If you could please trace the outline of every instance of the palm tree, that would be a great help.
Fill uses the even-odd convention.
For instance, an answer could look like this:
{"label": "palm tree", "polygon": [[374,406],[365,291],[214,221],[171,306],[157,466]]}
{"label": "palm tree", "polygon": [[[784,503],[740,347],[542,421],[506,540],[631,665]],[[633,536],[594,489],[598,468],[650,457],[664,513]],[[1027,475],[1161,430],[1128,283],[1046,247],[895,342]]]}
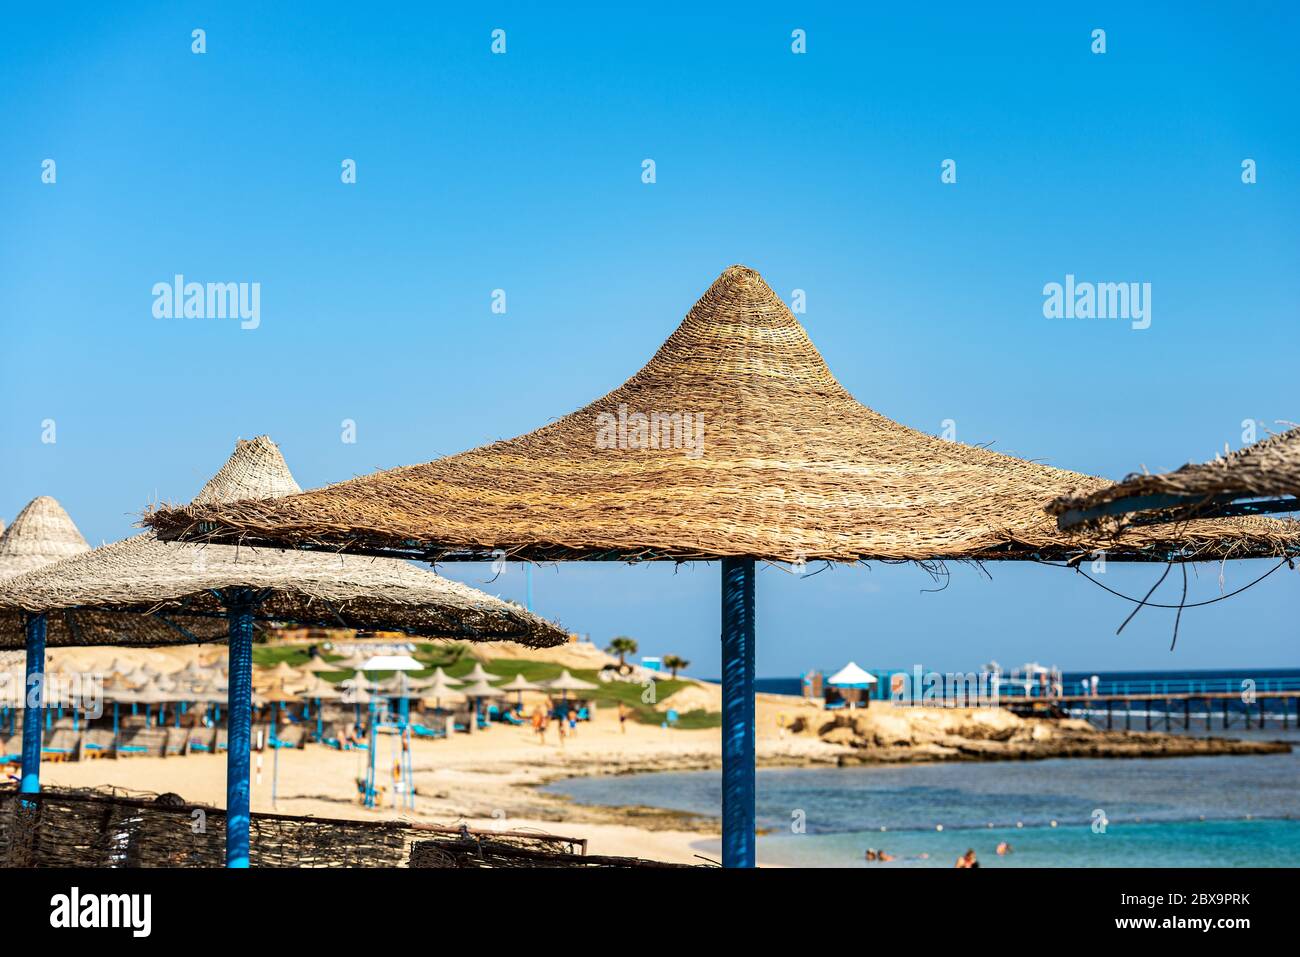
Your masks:
{"label": "palm tree", "polygon": [[635,639],[625,636],[615,636],[605,650],[605,652],[618,656],[620,668],[625,665],[625,659],[627,655],[637,653],[638,645]]}
{"label": "palm tree", "polygon": [[676,680],[678,671],[689,667],[690,661],[682,658],[676,655],[668,655],[663,658],[662,665],[670,669],[672,679]]}

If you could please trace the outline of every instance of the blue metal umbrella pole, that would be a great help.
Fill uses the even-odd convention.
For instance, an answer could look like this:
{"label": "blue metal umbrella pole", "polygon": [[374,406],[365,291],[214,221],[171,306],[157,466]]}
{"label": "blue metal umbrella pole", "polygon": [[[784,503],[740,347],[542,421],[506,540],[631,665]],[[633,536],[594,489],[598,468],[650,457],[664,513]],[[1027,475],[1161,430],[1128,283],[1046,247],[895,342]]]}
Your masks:
{"label": "blue metal umbrella pole", "polygon": [[369,716],[369,738],[367,762],[367,770],[365,786],[365,807],[372,807],[376,806],[376,778],[377,718],[376,697],[372,694],[369,700],[368,712]]}
{"label": "blue metal umbrella pole", "polygon": [[20,792],[25,793],[39,793],[39,778],[43,736],[43,720],[45,673],[46,618],[44,614],[29,616],[26,625],[26,676],[24,704],[23,737]]}
{"label": "blue metal umbrella pole", "polygon": [[253,611],[252,599],[245,594],[240,594],[228,602],[230,674],[228,688],[228,708],[226,866],[232,868],[248,868],[250,852],[250,777]]}
{"label": "blue metal umbrella pole", "polygon": [[723,773],[722,809],[722,864],[729,868],[755,867],[756,824],[755,805],[755,711],[754,698],[755,652],[754,643],[755,561],[747,558],[723,558],[722,563],[722,751]]}

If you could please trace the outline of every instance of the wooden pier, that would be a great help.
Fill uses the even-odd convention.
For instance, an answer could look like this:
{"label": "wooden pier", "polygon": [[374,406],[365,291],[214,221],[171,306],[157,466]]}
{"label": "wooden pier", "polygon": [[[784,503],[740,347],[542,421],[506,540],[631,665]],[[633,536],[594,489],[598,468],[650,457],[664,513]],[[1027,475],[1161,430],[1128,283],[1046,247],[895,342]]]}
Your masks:
{"label": "wooden pier", "polygon": [[[1179,724],[1184,731],[1192,730],[1193,703],[1200,703],[1195,716],[1204,722],[1205,730],[1212,730],[1217,711],[1222,731],[1232,727],[1264,729],[1269,721],[1276,728],[1289,729],[1293,722],[1300,728],[1300,690],[1279,690],[1275,691],[1257,691],[1247,697],[1239,691],[1078,695],[1038,697],[1008,697],[1001,702],[1002,706],[1021,716],[1046,716],[1095,717],[1104,708],[1107,730],[1114,730],[1117,713],[1122,717],[1124,730],[1133,730],[1133,718],[1135,714],[1144,720],[1144,730],[1155,730],[1152,717],[1163,714],[1163,730],[1173,731]],[[1271,709],[1269,702],[1277,702]]]}

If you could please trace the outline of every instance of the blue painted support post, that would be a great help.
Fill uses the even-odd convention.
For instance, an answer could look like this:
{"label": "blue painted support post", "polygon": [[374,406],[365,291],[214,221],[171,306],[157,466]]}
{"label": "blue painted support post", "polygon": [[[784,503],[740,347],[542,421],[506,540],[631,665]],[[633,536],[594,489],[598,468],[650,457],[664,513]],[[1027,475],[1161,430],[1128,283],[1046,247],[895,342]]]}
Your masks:
{"label": "blue painted support post", "polygon": [[113,701],[113,753],[116,758],[119,747],[119,731],[120,727],[119,702]]}
{"label": "blue painted support post", "polygon": [[228,602],[229,640],[228,727],[226,866],[232,868],[245,868],[249,867],[250,791],[251,685],[253,622],[253,609],[250,596],[241,591]]}
{"label": "blue painted support post", "polygon": [[365,807],[376,807],[376,781],[377,717],[376,694],[372,693],[369,699],[368,709],[370,726],[369,731],[368,761],[365,788]]}
{"label": "blue painted support post", "polygon": [[26,669],[20,793],[38,793],[41,755],[43,739],[43,718],[45,675],[46,618],[44,614],[29,616],[26,625]]}
{"label": "blue painted support post", "polygon": [[322,703],[318,698],[317,703],[316,717],[317,719],[317,727],[316,740],[319,741],[323,740],[323,724]]}
{"label": "blue painted support post", "polygon": [[755,867],[756,824],[755,731],[754,679],[755,675],[754,620],[755,590],[755,564],[752,558],[723,558],[722,563],[722,749],[723,771],[722,796],[722,864],[729,868]]}
{"label": "blue painted support post", "polygon": [[278,735],[278,730],[283,702],[275,702],[272,713],[273,717],[272,743],[274,748],[273,758],[272,801],[273,808],[277,805],[278,789],[278,755],[280,749]]}

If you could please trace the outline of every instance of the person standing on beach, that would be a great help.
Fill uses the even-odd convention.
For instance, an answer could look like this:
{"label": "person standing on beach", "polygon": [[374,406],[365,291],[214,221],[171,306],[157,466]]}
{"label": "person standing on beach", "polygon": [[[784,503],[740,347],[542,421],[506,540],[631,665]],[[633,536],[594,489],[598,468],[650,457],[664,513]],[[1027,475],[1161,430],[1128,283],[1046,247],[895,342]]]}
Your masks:
{"label": "person standing on beach", "polygon": [[547,717],[540,705],[534,707],[531,717],[531,722],[534,732],[538,735],[539,744],[545,745]]}
{"label": "person standing on beach", "polygon": [[628,712],[626,706],[620,702],[618,706],[618,717],[621,734],[626,734],[626,725],[628,717]]}

